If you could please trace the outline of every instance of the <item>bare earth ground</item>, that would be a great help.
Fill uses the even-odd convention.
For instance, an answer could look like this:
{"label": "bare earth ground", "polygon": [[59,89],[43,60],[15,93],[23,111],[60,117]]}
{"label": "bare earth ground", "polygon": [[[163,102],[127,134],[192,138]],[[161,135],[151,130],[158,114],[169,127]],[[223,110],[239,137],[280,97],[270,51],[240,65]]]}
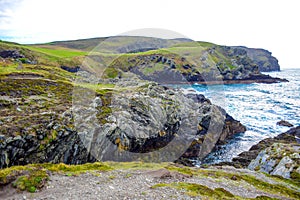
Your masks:
{"label": "bare earth ground", "polygon": [[[254,198],[261,195],[266,195],[270,197],[274,197],[280,199],[289,199],[282,196],[279,196],[261,191],[248,183],[243,181],[238,181],[223,177],[219,179],[201,176],[195,176],[193,177],[175,172],[171,172],[165,169],[155,170],[135,170],[116,170],[105,172],[93,171],[78,175],[62,174],[55,173],[50,176],[50,180],[45,188],[35,193],[21,192],[16,191],[12,186],[6,186],[0,193],[0,199],[14,200],[29,199],[68,199],[72,200],[77,199],[123,199],[121,200],[130,199],[200,199],[200,197],[189,196],[185,190],[176,189],[168,187],[159,187],[154,189],[150,187],[159,183],[169,183],[180,182],[195,183],[207,186],[212,189],[219,188],[223,188],[235,195],[245,198]],[[260,173],[253,172],[248,170],[237,169],[229,167],[223,167],[224,172],[235,173],[237,174],[241,173],[253,175],[266,182],[273,183],[274,180]],[[300,192],[299,188],[295,189]]]}

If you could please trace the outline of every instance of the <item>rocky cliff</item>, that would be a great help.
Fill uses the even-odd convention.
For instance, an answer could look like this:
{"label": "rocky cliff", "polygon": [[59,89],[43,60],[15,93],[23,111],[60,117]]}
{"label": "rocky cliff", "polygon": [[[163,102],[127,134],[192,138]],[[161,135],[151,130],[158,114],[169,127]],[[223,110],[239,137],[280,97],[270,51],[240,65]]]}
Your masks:
{"label": "rocky cliff", "polygon": [[[10,131],[0,137],[0,168],[22,164],[48,162],[57,163],[62,162],[70,164],[79,164],[101,160],[110,160],[125,161],[139,159],[147,161],[168,161],[179,158],[202,158],[210,152],[218,141],[222,141],[236,133],[245,131],[245,127],[228,115],[223,109],[212,104],[201,94],[184,94],[180,91],[160,86],[154,83],[149,84],[141,83],[143,85],[122,92],[106,93],[94,98],[87,107],[78,104],[70,110],[65,108],[59,111],[62,114],[48,113],[42,115],[48,115],[41,122],[33,121],[30,127],[20,129],[18,134]],[[8,123],[3,130],[11,130]],[[39,123],[39,128],[33,128],[35,123]],[[4,95],[13,94],[9,92]]]}
{"label": "rocky cliff", "polygon": [[[234,47],[220,46],[211,44],[202,48],[201,44],[190,47],[177,47],[167,48],[160,50],[155,50],[139,53],[133,53],[116,56],[109,65],[104,73],[106,77],[114,78],[119,77],[123,77],[125,73],[130,72],[142,79],[149,80],[161,83],[182,83],[193,82],[204,84],[218,84],[241,83],[274,83],[287,81],[286,79],[274,78],[268,75],[261,74],[261,71],[271,71],[275,67],[279,66],[275,64],[276,59],[263,50],[249,49],[242,47]],[[93,54],[90,59],[98,60]]]}
{"label": "rocky cliff", "polygon": [[233,164],[238,167],[239,166],[246,167],[252,170],[268,173],[272,175],[276,175],[281,176],[285,178],[291,178],[299,182],[300,180],[300,139],[300,126],[292,128],[288,131],[277,136],[273,138],[268,138],[263,140],[257,144],[251,147],[250,150],[242,153],[237,157],[233,159]]}
{"label": "rocky cliff", "polygon": [[250,48],[244,47],[238,46],[240,47],[232,47],[235,49],[240,50],[244,50],[246,51],[248,56],[258,67],[259,71],[263,72],[280,71],[280,67],[277,58],[274,57],[270,51],[264,49]]}

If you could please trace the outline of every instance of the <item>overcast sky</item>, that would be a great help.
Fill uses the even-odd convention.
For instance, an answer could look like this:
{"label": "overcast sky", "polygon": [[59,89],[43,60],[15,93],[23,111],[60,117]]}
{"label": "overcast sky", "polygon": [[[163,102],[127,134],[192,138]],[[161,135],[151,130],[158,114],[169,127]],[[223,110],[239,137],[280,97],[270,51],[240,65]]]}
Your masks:
{"label": "overcast sky", "polygon": [[299,0],[193,0],[178,1],[174,0],[152,0],[148,1],[142,0],[58,0],[0,0],[0,39],[24,43],[35,43],[84,38],[118,35],[131,30],[145,28],[160,28],[172,30],[194,40],[207,41],[224,45],[240,45],[257,48],[264,48],[270,50],[277,57],[282,68],[291,68],[300,67],[298,62],[300,42],[299,21],[300,17]]}

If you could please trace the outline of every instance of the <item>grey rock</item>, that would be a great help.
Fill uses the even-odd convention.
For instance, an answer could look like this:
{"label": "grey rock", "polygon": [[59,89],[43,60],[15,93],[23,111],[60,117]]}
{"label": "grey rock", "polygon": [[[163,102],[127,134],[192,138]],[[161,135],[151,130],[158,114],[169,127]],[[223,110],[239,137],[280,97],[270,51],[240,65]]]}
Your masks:
{"label": "grey rock", "polygon": [[12,58],[16,59],[21,58],[25,58],[25,56],[18,51],[16,50],[5,50],[0,52],[0,57],[5,58]]}
{"label": "grey rock", "polygon": [[281,120],[276,123],[276,124],[280,126],[294,127],[293,126],[293,124],[289,123],[290,122],[283,120]]}
{"label": "grey rock", "polygon": [[102,102],[101,98],[100,97],[96,97],[93,101],[93,106],[94,108],[101,107],[103,105]]}
{"label": "grey rock", "polygon": [[291,178],[290,174],[295,171],[299,166],[298,160],[300,159],[300,152],[299,148],[294,148],[293,145],[289,144],[278,143],[274,143],[269,147],[261,151],[255,159],[251,161],[251,162],[248,167],[251,170],[258,170],[262,172],[268,173],[272,175],[276,175],[281,176],[285,178]]}
{"label": "grey rock", "polygon": [[281,176],[285,178],[290,178],[290,173],[293,169],[293,168],[295,165],[292,159],[291,159],[287,156],[281,159],[279,163],[276,167],[271,173],[271,175],[276,175]]}

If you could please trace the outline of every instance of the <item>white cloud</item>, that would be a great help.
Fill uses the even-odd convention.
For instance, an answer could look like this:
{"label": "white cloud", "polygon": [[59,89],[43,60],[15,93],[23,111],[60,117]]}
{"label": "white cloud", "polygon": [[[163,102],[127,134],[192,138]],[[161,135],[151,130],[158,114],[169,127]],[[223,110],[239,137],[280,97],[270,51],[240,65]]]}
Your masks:
{"label": "white cloud", "polygon": [[[9,32],[10,36],[14,36],[16,41],[26,43],[83,38],[116,35],[135,29],[144,28],[162,28],[172,30],[184,35],[192,39],[213,42],[218,44],[231,45],[243,45],[251,47],[265,48],[273,52],[279,60],[282,67],[297,67],[298,63],[296,54],[299,43],[299,37],[300,33],[297,27],[298,21],[300,14],[297,10],[298,6],[298,0],[281,1],[279,0],[247,0],[243,1],[237,0],[191,0],[187,1],[155,0],[148,1],[132,0],[112,0],[108,1],[90,0],[79,1],[73,0],[23,0],[23,2],[15,0],[14,6],[6,6],[4,13],[0,8],[0,13],[8,14],[9,18],[5,18],[5,22],[0,16],[0,33]],[[9,5],[7,0],[0,0],[1,6],[5,2]]]}

